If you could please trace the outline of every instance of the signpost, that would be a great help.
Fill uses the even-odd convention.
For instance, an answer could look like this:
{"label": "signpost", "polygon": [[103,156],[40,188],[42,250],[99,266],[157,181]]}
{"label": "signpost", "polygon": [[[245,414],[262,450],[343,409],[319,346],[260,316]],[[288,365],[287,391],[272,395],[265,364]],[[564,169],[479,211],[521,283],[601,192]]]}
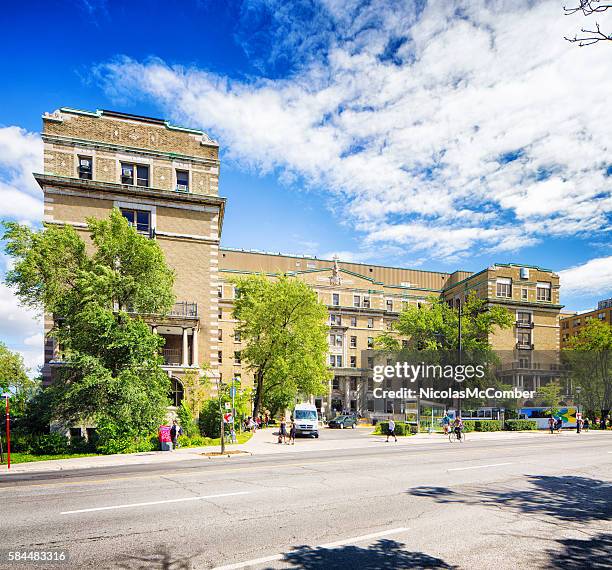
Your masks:
{"label": "signpost", "polygon": [[7,392],[2,395],[5,397],[6,419],[6,427],[7,449],[7,462],[8,468],[10,471],[11,462],[11,458],[10,435],[10,417],[9,398],[11,395],[11,393]]}

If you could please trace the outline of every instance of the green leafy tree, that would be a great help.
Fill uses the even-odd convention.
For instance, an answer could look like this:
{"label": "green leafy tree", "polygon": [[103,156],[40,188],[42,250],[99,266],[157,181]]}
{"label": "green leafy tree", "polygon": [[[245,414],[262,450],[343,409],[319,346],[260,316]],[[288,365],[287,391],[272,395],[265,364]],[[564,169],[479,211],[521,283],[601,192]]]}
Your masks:
{"label": "green leafy tree", "polygon": [[19,353],[11,351],[0,341],[0,394],[11,391],[14,395],[12,398],[12,409],[14,415],[20,415],[24,413],[28,401],[35,395],[39,388],[40,382],[29,377],[22,357]]}
{"label": "green leafy tree", "polygon": [[23,304],[53,314],[55,324],[51,334],[58,341],[64,363],[44,397],[52,399],[53,419],[64,422],[94,421],[98,428],[101,444],[111,451],[122,451],[148,445],[144,441],[163,419],[168,401],[169,381],[161,366],[160,350],[164,339],[152,333],[149,327],[136,313],[165,313],[175,300],[172,291],[174,274],[167,266],[158,244],[137,233],[116,209],[108,219],[87,219],[91,247],[88,251],[83,240],[71,226],[45,226],[40,232],[14,223],[5,223],[6,252],[15,259],[14,268],[7,273],[6,280]]}
{"label": "green leafy tree", "polygon": [[560,401],[562,388],[558,382],[551,382],[542,386],[541,386],[537,393],[537,397],[542,405],[549,408],[548,413],[552,415],[558,414],[559,410],[558,406]]}
{"label": "green leafy tree", "polygon": [[253,415],[257,416],[263,407],[289,407],[301,395],[326,393],[328,380],[331,376],[326,364],[328,327],[326,306],[319,302],[313,290],[305,283],[293,277],[282,275],[275,279],[269,279],[262,275],[254,275],[233,280],[238,292],[234,308],[234,317],[241,322],[237,328],[245,344],[241,354],[243,361],[254,376],[254,390]]}
{"label": "green leafy tree", "polygon": [[570,377],[574,385],[581,387],[580,401],[590,413],[600,412],[603,417],[608,415],[612,406],[612,326],[597,319],[591,319],[588,324],[569,340],[569,348],[563,351],[564,360],[568,365]]}

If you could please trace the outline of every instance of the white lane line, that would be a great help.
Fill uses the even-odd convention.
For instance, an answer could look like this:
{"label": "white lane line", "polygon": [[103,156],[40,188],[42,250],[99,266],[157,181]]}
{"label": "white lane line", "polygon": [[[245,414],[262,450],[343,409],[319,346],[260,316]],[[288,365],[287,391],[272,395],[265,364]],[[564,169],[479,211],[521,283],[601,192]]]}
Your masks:
{"label": "white lane line", "polygon": [[493,464],[481,465],[465,467],[455,468],[448,469],[447,471],[453,471],[466,470],[483,468],[509,465],[513,464],[510,462],[508,463],[501,463]]}
{"label": "white lane line", "polygon": [[61,515],[75,514],[80,513],[100,511],[148,506],[173,503],[203,500],[249,494],[251,492],[243,491],[241,492],[225,493],[212,495],[191,497],[176,499],[164,500],[138,503],[126,504],[92,508],[75,510],[60,512]]}
{"label": "white lane line", "polygon": [[[345,539],[313,547],[312,548],[318,548],[329,549],[354,543],[361,542],[394,534],[405,532],[410,528],[402,527],[396,528],[369,534]],[[282,553],[274,555],[227,565],[215,567],[213,570],[236,570],[251,566],[283,560],[287,554]],[[287,555],[290,556],[293,552]]]}

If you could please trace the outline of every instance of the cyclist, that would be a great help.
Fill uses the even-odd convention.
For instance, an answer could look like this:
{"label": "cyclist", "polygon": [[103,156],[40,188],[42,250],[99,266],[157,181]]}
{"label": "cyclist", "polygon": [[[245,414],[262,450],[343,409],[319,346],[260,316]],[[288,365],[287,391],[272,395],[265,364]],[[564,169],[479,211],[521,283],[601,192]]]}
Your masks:
{"label": "cyclist", "polygon": [[451,419],[447,412],[444,417],[443,417],[441,421],[445,437],[449,434],[449,430],[451,421]]}
{"label": "cyclist", "polygon": [[463,423],[461,418],[457,417],[454,421],[453,424],[453,428],[458,440],[461,440],[462,436]]}

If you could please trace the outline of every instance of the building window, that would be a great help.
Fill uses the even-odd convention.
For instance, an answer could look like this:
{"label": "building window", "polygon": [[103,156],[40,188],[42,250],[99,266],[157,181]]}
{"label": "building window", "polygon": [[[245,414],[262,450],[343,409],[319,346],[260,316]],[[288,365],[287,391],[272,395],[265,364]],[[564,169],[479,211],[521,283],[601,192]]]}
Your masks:
{"label": "building window", "polygon": [[354,295],[353,303],[354,307],[359,308],[361,307],[361,297],[358,295]]}
{"label": "building window", "polygon": [[330,317],[330,321],[331,325],[341,326],[341,315],[337,314],[331,314]]}
{"label": "building window", "polygon": [[234,341],[237,342],[241,342],[241,335],[240,331],[235,331],[234,334]]}
{"label": "building window", "polygon": [[169,396],[171,401],[171,405],[176,407],[180,406],[183,399],[184,393],[183,387],[181,383],[177,379],[173,377],[171,380],[171,390]]}
{"label": "building window", "polygon": [[367,328],[373,328],[374,326],[374,319],[370,317],[367,321]]}
{"label": "building window", "polygon": [[351,336],[350,339],[350,348],[357,348],[357,337],[355,336]]}
{"label": "building window", "polygon": [[241,352],[239,351],[234,351],[234,362],[236,365],[240,365],[241,363]]}
{"label": "building window", "polygon": [[342,367],[342,356],[340,355],[336,355],[336,363],[337,367]]}
{"label": "building window", "polygon": [[524,288],[522,288],[521,291],[521,298],[524,300],[528,300],[528,290]]}
{"label": "building window", "polygon": [[386,307],[387,311],[393,311],[393,300],[389,299],[387,299],[386,302]]}
{"label": "building window", "polygon": [[402,347],[403,349],[407,349],[408,347],[408,340],[403,339],[401,342],[402,342]]}
{"label": "building window", "polygon": [[370,369],[372,369],[374,365],[374,361],[373,357],[368,357],[367,360],[367,367]]}
{"label": "building window", "polygon": [[356,362],[357,362],[356,356],[351,356],[350,359],[350,367],[355,368],[356,368],[357,364]]}
{"label": "building window", "polygon": [[92,180],[92,157],[86,156],[78,156],[78,177],[81,179]]}
{"label": "building window", "polygon": [[364,297],[363,300],[363,307],[366,308],[370,308],[370,298],[368,297]]}
{"label": "building window", "polygon": [[127,163],[121,163],[121,183],[128,185],[135,185],[142,187],[149,187],[149,166]]}
{"label": "building window", "polygon": [[357,327],[357,317],[351,317],[350,323],[351,325],[351,327]]}
{"label": "building window", "polygon": [[332,296],[332,305],[334,306],[338,306],[340,305],[339,294],[337,293],[333,293]]}
{"label": "building window", "polygon": [[121,208],[120,211],[124,218],[126,218],[130,226],[134,227],[138,232],[143,233],[150,234],[151,230],[151,212],[144,210],[140,210]]}
{"label": "building window", "polygon": [[332,389],[337,390],[339,389],[339,379],[338,377],[334,377],[332,381]]}
{"label": "building window", "polygon": [[523,324],[530,324],[531,322],[531,313],[525,312],[518,312],[517,315],[517,321]]}
{"label": "building window", "polygon": [[538,282],[536,288],[536,297],[538,301],[551,301],[551,283],[547,282]]}
{"label": "building window", "polygon": [[605,318],[605,313],[599,313],[598,315],[598,319],[602,321],[603,321],[607,320]]}
{"label": "building window", "polygon": [[176,175],[177,185],[176,190],[182,192],[189,192],[189,172],[184,170],[177,170]]}
{"label": "building window", "polygon": [[218,312],[218,319],[221,320],[223,319],[223,313],[222,309],[219,309]]}
{"label": "building window", "polygon": [[496,288],[497,286],[496,295],[497,297],[512,298],[512,283],[510,278],[499,278],[496,282]]}
{"label": "building window", "polygon": [[222,351],[218,351],[218,363],[221,364],[223,362]]}
{"label": "building window", "polygon": [[223,333],[222,329],[219,329],[218,332],[218,340],[221,341],[223,340]]}
{"label": "building window", "polygon": [[218,286],[217,296],[218,298],[222,298],[223,296],[223,286],[221,285]]}
{"label": "building window", "polygon": [[330,366],[333,367],[342,367],[342,356],[340,355],[330,355]]}
{"label": "building window", "polygon": [[522,332],[518,334],[518,344],[521,346],[530,346],[531,344],[531,334],[527,332]]}
{"label": "building window", "polygon": [[374,389],[374,383],[373,378],[368,378],[367,383],[367,388],[370,392],[371,391]]}
{"label": "building window", "polygon": [[374,341],[373,337],[368,337],[367,340],[367,348],[369,349],[373,348],[374,342]]}

